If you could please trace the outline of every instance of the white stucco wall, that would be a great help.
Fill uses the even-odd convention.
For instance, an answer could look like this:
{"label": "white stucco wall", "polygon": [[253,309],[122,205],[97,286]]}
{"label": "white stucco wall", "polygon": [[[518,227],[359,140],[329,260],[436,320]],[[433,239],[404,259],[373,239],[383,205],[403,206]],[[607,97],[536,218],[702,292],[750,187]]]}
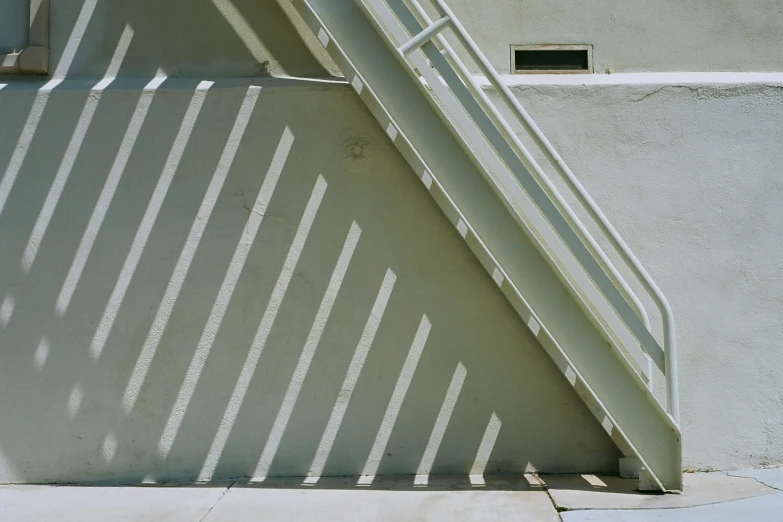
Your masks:
{"label": "white stucco wall", "polygon": [[650,0],[642,2],[630,2],[626,0],[591,0],[580,2],[564,0],[497,0],[493,1],[451,0],[449,4],[499,72],[509,73],[509,45],[514,44],[592,44],[594,48],[594,63],[596,72],[666,71],[783,71],[783,56],[778,50],[783,47],[783,4],[778,0],[757,0],[750,2],[743,0]]}
{"label": "white stucco wall", "polygon": [[[142,0],[131,2],[120,0],[58,0],[51,3],[51,55],[52,71],[58,67],[71,78],[90,78],[103,76],[109,64],[121,33],[128,24],[135,31],[134,44],[126,55],[121,72],[122,76],[149,77],[161,69],[170,76],[246,77],[270,74],[312,77],[328,76],[336,71],[314,36],[305,30],[288,1],[268,0]],[[71,54],[67,44],[72,40],[74,29],[82,35],[77,53]],[[18,0],[1,0],[0,5],[9,2]]]}
{"label": "white stucco wall", "polygon": [[[373,315],[381,322],[363,365],[353,366],[356,386],[322,473],[330,475],[362,475],[398,379],[424,313],[432,326],[419,360],[406,371],[413,376],[382,455],[378,474],[417,474],[454,374],[463,367],[464,382],[457,396],[434,461],[433,473],[468,475],[494,415],[501,423],[486,470],[493,473],[520,473],[530,466],[545,471],[615,470],[619,453],[522,322],[348,86],[265,79],[251,115],[247,109],[247,82],[221,81],[209,89],[188,140],[174,141],[199,81],[169,79],[156,91],[134,146],[123,138],[139,102],[143,82],[120,80],[102,95],[77,156],[66,147],[85,104],[93,103],[80,82],[66,82],[51,93],[0,219],[0,294],[6,303],[0,334],[0,481],[137,482],[147,477],[159,480],[194,480],[205,462],[216,462],[213,478],[252,476],[284,404],[292,408],[269,474],[301,476],[308,473],[338,397],[387,270],[397,276],[386,309]],[[250,364],[251,380],[241,370],[320,174],[328,185],[257,366]],[[16,85],[0,90],[0,112],[8,116],[0,130],[0,164],[3,172],[13,171],[19,140],[41,84]],[[295,370],[313,325],[321,325],[317,311],[353,222],[362,232],[308,371]],[[249,117],[247,129],[228,142],[239,147],[200,242],[187,241],[190,229],[205,220],[196,216],[236,120]],[[294,137],[290,153],[275,160],[284,165],[255,239],[242,229],[258,215],[252,207],[285,129]],[[103,202],[99,195],[118,172],[112,164],[126,153],[129,160],[87,257],[82,237]],[[171,151],[184,145],[183,156],[162,201],[159,184]],[[133,370],[155,332],[163,333],[145,379]],[[178,429],[167,431],[167,420],[184,390],[195,390]],[[252,244],[235,285],[224,283],[238,244]],[[222,453],[209,449],[221,436],[220,422],[236,417]],[[187,378],[192,359],[206,362],[196,387]],[[211,315],[227,288],[235,288],[224,314]],[[134,384],[140,389],[136,404],[127,412],[123,398]],[[237,383],[249,383],[243,403],[229,399]],[[67,277],[80,258],[87,260],[80,278]],[[172,448],[161,454],[158,440],[170,432]],[[75,289],[65,308],[59,299],[63,287]],[[163,202],[155,219],[148,218],[150,201]],[[33,261],[29,254],[30,237],[41,239]],[[48,227],[36,227],[47,209],[53,209]],[[298,377],[304,377],[297,399],[289,391]],[[178,261],[183,249],[194,252],[191,264]],[[184,275],[181,291],[171,293],[171,281]],[[160,307],[172,302],[173,310],[160,322]],[[60,197],[46,199],[53,186],[63,186]],[[105,339],[97,357],[95,338]]]}
{"label": "white stucco wall", "polygon": [[[487,1],[453,0],[449,3],[500,73],[510,72],[510,44],[593,44],[596,72],[663,71],[783,71],[783,7],[778,0],[726,0],[719,2],[708,0],[652,0],[641,4],[618,0],[578,2],[552,0],[545,2],[510,0]],[[133,26],[138,37],[123,66],[123,74],[137,76],[153,75],[160,66],[171,76],[251,76],[268,72],[298,76],[324,76],[337,72],[319,44],[299,20],[287,0],[171,0],[163,3],[155,0],[59,0],[52,3],[52,65],[58,65],[82,6],[94,4],[81,48],[68,70],[71,77],[102,76],[111,58],[116,40],[126,24]],[[0,17],[0,47],[5,44],[3,31],[16,40],[21,33],[12,15],[25,16],[21,0],[1,0],[0,5],[9,18]]]}
{"label": "white stucco wall", "polygon": [[[783,83],[731,85],[543,85],[514,87],[515,92],[668,296],[677,319],[684,467],[699,469],[720,469],[781,464],[783,457],[783,380],[776,369],[783,367],[783,278],[783,254],[780,239],[783,235],[783,152],[779,135],[783,124]],[[656,310],[648,299],[647,310]]]}
{"label": "white stucco wall", "polygon": [[[404,405],[382,473],[414,473],[457,361],[467,368],[466,385],[435,465],[439,473],[468,471],[492,411],[504,422],[488,469],[517,472],[528,464],[546,471],[596,471],[615,467],[617,454],[467,252],[351,91],[342,85],[315,87],[261,79],[269,74],[323,77],[336,71],[284,0],[179,0],[175,1],[61,0],[52,3],[52,72],[68,79],[49,96],[36,93],[42,84],[19,79],[0,80],[0,174],[22,165],[0,221],[0,301],[12,294],[14,309],[0,335],[0,481],[126,481],[193,478],[200,470],[318,172],[330,183],[322,212],[303,256],[267,353],[271,362],[248,393],[265,406],[260,412],[244,407],[217,472],[221,476],[246,476],[258,460],[351,219],[363,226],[361,244],[336,310],[338,326],[316,357],[317,376],[308,378],[274,473],[302,474],[310,463],[385,270],[391,266],[399,278],[356,395],[362,401],[349,408],[328,473],[360,472],[422,313],[429,313],[434,327],[410,390],[417,403]],[[774,369],[782,367],[780,258],[783,91],[779,85],[625,85],[621,77],[605,85],[516,87],[516,92],[671,299],[679,327],[684,461],[685,468],[718,469],[783,464],[783,383]],[[499,71],[507,71],[509,43],[594,43],[596,70],[781,70],[778,2],[650,2],[631,8],[621,1],[581,4],[494,2],[455,1],[451,3]],[[255,197],[285,123],[293,129],[297,145],[252,252],[169,461],[156,456],[156,445],[248,215],[244,205]],[[143,406],[126,415],[121,408],[122,395],[248,85],[219,78],[249,76],[264,87],[237,158],[218,201],[143,393]],[[201,79],[219,80],[210,92],[125,299],[104,355],[96,363],[89,355],[90,343],[195,87]],[[160,72],[170,76],[156,95],[69,312],[61,319],[53,312],[57,296],[145,84]],[[20,260],[85,105],[97,108],[29,275],[20,270]],[[108,71],[120,76],[99,99],[88,92]],[[77,383],[84,394],[73,420],[68,408]],[[13,152],[31,136],[24,162]],[[44,364],[39,345],[46,334],[50,347]],[[124,37],[128,52],[117,54]],[[19,2],[0,0],[4,9]]]}

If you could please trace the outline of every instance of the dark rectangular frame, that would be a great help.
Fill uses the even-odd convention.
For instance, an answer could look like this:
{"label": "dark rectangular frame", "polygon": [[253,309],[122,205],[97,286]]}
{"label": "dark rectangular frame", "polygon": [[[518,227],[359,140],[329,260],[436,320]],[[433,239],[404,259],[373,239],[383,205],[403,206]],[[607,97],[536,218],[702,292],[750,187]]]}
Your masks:
{"label": "dark rectangular frame", "polygon": [[[510,45],[510,67],[512,74],[580,74],[593,73],[593,46],[589,44],[584,45]],[[587,70],[579,69],[581,70],[558,69],[548,70],[519,70],[515,68],[515,50],[572,50],[587,51],[588,61],[588,66]]]}

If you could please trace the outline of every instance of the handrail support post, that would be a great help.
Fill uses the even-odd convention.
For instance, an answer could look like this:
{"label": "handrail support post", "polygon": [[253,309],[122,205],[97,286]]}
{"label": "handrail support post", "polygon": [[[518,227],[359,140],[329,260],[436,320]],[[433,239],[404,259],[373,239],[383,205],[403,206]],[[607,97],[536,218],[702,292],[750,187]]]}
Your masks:
{"label": "handrail support post", "polygon": [[428,26],[406,43],[399,47],[398,51],[404,56],[406,57],[430,40],[447,27],[451,23],[451,19],[447,16],[444,16]]}

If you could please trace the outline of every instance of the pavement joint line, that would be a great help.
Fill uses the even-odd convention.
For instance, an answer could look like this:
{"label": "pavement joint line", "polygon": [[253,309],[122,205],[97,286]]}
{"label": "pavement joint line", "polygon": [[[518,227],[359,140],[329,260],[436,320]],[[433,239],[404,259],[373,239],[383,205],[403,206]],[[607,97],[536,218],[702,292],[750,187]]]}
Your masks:
{"label": "pavement joint line", "polygon": [[542,485],[542,489],[546,494],[550,501],[557,515],[558,519],[562,522],[562,518],[561,513],[562,511],[566,511],[566,509],[560,509],[557,505],[549,490],[549,488],[545,481],[544,481],[536,476]]}
{"label": "pavement joint line", "polygon": [[[689,510],[702,507],[734,502],[751,499],[760,497],[744,497],[734,499],[724,500],[720,500],[692,505],[686,506],[667,506],[645,507],[624,507],[620,508],[608,507],[573,508],[575,509],[563,508],[557,513],[566,512],[603,511],[623,511],[648,512],[675,510]],[[760,495],[763,496],[777,495],[779,493],[771,493],[768,495]],[[779,492],[783,492],[775,488],[771,488]],[[750,477],[734,477],[737,478],[752,478]]]}
{"label": "pavement joint line", "polygon": [[203,522],[217,505],[226,495],[231,488],[238,482],[236,481],[231,482],[223,493],[198,521],[199,522]]}
{"label": "pavement joint line", "polygon": [[772,489],[779,492],[783,492],[783,489],[781,489],[766,483],[759,479],[755,477],[751,477],[731,474],[731,472],[725,472],[727,476],[732,476],[730,477],[738,478],[751,479],[764,486]]}
{"label": "pavement joint line", "polygon": [[[670,506],[648,507],[635,507],[619,508],[607,507],[597,508],[593,507],[587,508],[576,508],[558,507],[553,498],[548,487],[545,487],[546,492],[553,504],[559,516],[564,512],[599,511],[649,511],[680,510],[691,509],[699,507],[728,503],[755,497],[750,497],[728,500],[718,500],[701,504],[686,506]],[[732,475],[729,471],[721,472],[728,476],[741,479],[750,479],[779,493],[783,493],[783,490],[769,485],[754,477],[749,477],[736,475]],[[679,495],[683,492],[668,492],[664,495]],[[773,495],[778,493],[769,493]]]}

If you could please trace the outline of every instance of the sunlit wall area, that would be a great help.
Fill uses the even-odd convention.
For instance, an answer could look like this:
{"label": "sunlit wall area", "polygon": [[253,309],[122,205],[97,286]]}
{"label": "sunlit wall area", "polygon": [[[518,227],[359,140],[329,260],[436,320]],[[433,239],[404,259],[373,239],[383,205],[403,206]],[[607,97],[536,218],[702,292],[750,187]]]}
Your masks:
{"label": "sunlit wall area", "polygon": [[573,2],[565,0],[501,0],[491,1],[451,0],[449,4],[498,71],[506,74],[510,71],[509,54],[510,45],[573,44],[588,44],[592,46],[595,71],[601,73],[650,72],[783,71],[783,57],[777,50],[783,46],[783,7],[778,0],[728,0],[717,2],[710,0],[649,0],[641,3],[616,0]]}

